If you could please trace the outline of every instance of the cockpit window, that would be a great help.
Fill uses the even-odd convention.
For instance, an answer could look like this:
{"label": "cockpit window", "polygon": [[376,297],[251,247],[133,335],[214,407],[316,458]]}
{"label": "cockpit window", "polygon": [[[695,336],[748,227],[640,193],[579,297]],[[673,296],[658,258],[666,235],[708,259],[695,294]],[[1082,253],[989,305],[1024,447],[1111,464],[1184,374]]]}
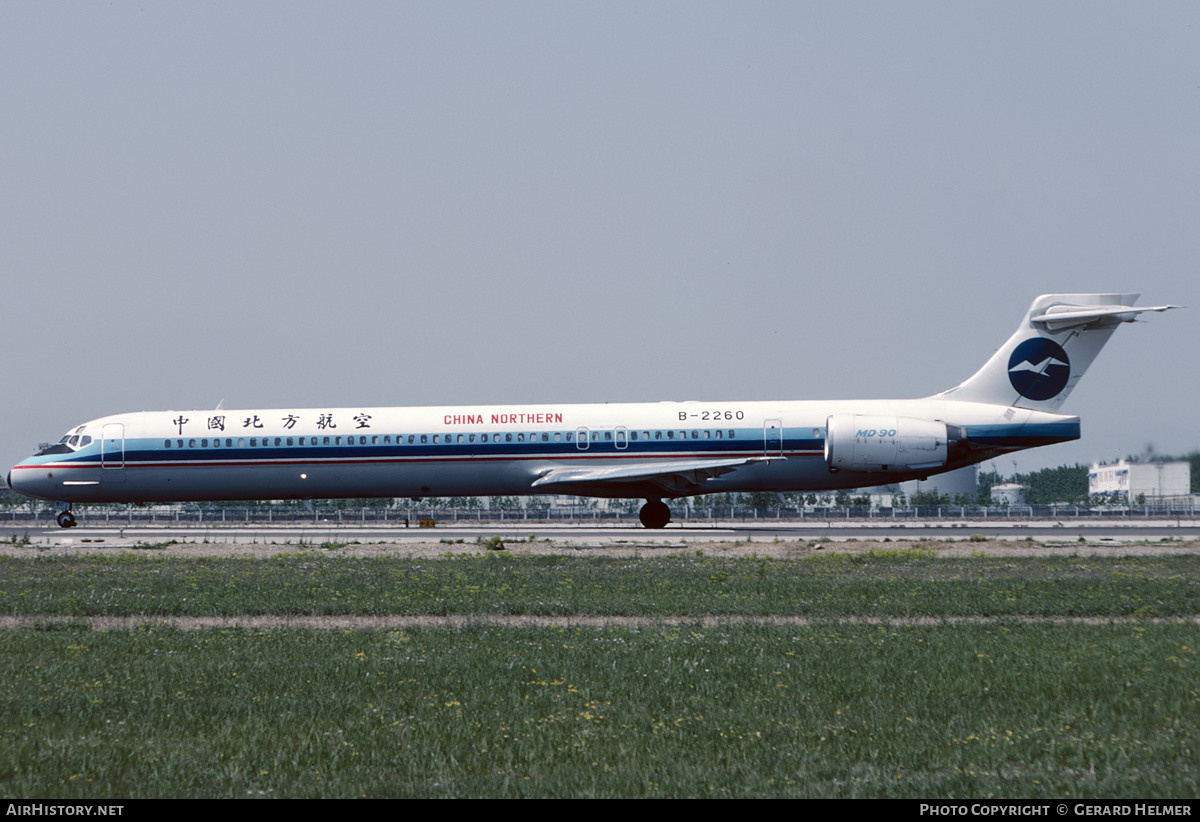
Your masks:
{"label": "cockpit window", "polygon": [[66,433],[56,444],[43,444],[34,456],[70,453],[87,446],[92,442],[92,437],[88,435],[82,435],[78,432],[83,431],[84,425]]}
{"label": "cockpit window", "polygon": [[64,442],[60,442],[52,445],[46,445],[39,450],[34,456],[38,456],[58,454],[69,453],[73,453],[73,449]]}

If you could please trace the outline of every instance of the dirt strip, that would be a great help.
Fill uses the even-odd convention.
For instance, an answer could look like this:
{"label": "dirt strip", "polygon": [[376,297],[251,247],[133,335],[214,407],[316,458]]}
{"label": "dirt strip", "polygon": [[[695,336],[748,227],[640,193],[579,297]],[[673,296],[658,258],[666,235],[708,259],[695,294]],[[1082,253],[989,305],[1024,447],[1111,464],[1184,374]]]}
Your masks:
{"label": "dirt strip", "polygon": [[346,615],[287,616],[277,615],[193,617],[163,616],[85,616],[79,617],[21,615],[0,617],[0,630],[21,628],[78,626],[97,631],[163,627],[185,630],[232,629],[258,631],[291,630],[466,629],[479,627],[646,628],[681,625],[714,628],[725,626],[757,625],[766,626],[851,625],[855,624],[906,627],[1013,623],[1058,625],[1151,624],[1200,625],[1200,615],[1162,618],[1041,616],[1030,615],[915,617],[878,617],[854,615],[822,617],[729,615],[725,616],[583,616],[485,615],[392,615],[370,616]]}

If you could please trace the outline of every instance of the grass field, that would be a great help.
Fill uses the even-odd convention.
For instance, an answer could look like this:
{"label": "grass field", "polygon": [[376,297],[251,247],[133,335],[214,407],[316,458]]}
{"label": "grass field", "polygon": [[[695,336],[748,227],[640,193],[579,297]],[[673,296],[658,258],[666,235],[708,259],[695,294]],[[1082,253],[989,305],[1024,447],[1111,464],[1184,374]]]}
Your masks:
{"label": "grass field", "polygon": [[[827,550],[803,555],[535,556],[490,552],[464,556],[345,556],[330,550],[262,557],[179,557],[151,551],[47,557],[35,552],[0,557],[0,655],[4,671],[0,717],[0,794],[21,798],[396,796],[1196,797],[1200,765],[1199,556],[1023,557],[939,557],[933,545],[850,554]],[[251,619],[249,627],[191,627],[195,618]],[[412,621],[373,627],[372,620],[411,616]],[[125,618],[124,626],[97,630],[106,618]]]}

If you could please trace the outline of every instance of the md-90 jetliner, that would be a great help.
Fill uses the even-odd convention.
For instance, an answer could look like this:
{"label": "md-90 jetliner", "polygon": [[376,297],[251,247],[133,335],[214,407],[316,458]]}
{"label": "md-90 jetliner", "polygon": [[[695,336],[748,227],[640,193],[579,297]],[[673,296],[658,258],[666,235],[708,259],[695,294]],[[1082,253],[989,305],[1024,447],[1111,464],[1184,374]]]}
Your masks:
{"label": "md-90 jetliner", "polygon": [[7,484],[22,494],[60,502],[59,525],[74,526],[72,503],[558,494],[647,500],[639,513],[643,526],[662,529],[672,518],[666,499],[716,492],[765,491],[821,491],[872,486],[934,475],[1022,449],[1078,439],[1080,419],[1055,413],[1117,326],[1146,311],[1163,311],[1176,306],[1133,307],[1136,294],[1058,294],[1038,296],[1013,336],[974,375],[954,388],[927,398],[901,400],[690,402],[457,407],[272,409],[126,413],[86,422],[11,469]]}

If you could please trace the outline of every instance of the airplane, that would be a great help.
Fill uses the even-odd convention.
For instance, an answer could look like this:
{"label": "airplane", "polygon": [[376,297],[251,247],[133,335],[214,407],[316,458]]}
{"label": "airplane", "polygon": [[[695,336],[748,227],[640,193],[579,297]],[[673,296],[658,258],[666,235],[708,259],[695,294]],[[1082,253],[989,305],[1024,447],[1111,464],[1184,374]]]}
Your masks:
{"label": "airplane", "polygon": [[672,520],[667,500],[707,493],[761,491],[822,491],[866,487],[928,477],[1016,451],[1080,438],[1080,418],[1056,413],[1114,330],[1145,312],[1161,312],[1178,306],[1134,307],[1138,294],[1046,294],[1036,298],[1015,332],[972,377],[945,392],[919,399],[818,401],[697,401],[617,404],[579,404],[163,411],[119,414],[86,422],[10,469],[7,485],[24,495],[59,502],[58,525],[74,526],[73,503],[460,496],[559,494],[614,498],[644,498],[639,520],[646,528],[663,528]]}

